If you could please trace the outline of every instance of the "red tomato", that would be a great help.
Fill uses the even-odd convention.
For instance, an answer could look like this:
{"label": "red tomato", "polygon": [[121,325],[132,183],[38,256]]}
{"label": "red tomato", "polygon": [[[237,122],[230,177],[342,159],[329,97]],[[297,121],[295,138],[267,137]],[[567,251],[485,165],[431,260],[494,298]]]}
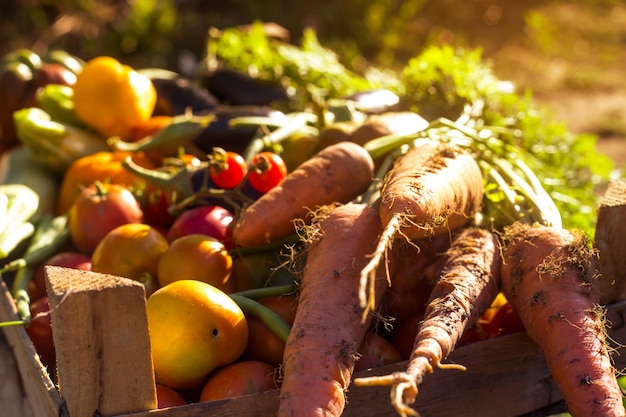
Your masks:
{"label": "red tomato", "polygon": [[525,331],[524,327],[516,312],[511,308],[510,304],[507,302],[499,308],[488,322],[482,324],[483,329],[487,332],[490,337],[493,337]]}
{"label": "red tomato", "polygon": [[176,218],[168,211],[170,203],[166,192],[160,189],[155,189],[148,192],[146,197],[142,205],[142,210],[144,214],[144,221],[145,223],[158,228],[166,229],[170,228]]}
{"label": "red tomato", "polygon": [[371,331],[364,338],[359,349],[360,358],[356,362],[354,370],[355,372],[374,368],[399,362],[403,359],[401,354],[395,346],[380,335]]}
{"label": "red tomato", "polygon": [[46,295],[47,295],[45,280],[44,267],[49,265],[65,267],[88,271],[91,270],[91,257],[79,252],[69,251],[61,252],[52,256],[37,267],[33,273],[32,279],[29,283],[28,292],[31,300],[36,300]]}
{"label": "red tomato", "polygon": [[231,151],[217,150],[213,152],[210,168],[210,177],[212,182],[218,187],[224,189],[231,189],[240,184],[247,172],[247,165],[245,159],[237,153]]}
{"label": "red tomato", "polygon": [[255,156],[254,156],[251,162],[252,170],[249,174],[248,179],[251,186],[257,191],[263,193],[267,192],[279,184],[286,177],[287,173],[286,164],[280,156],[272,152],[261,152]]}
{"label": "red tomato", "polygon": [[96,182],[84,188],[74,202],[69,212],[68,219],[68,226],[72,242],[76,248],[83,253],[91,254],[103,237],[118,226],[133,223],[143,223],[143,213],[139,203],[130,190],[118,184]]}
{"label": "red tomato", "polygon": [[202,234],[212,237],[221,242],[228,248],[230,247],[230,236],[231,234],[229,226],[234,219],[233,214],[225,208],[215,205],[195,207],[187,210],[177,217],[167,232],[167,239],[170,243],[183,236],[194,234]]}
{"label": "red tomato", "polygon": [[56,357],[52,333],[51,321],[48,300],[48,296],[43,296],[30,304],[31,320],[25,329],[33,344],[43,364],[54,369],[55,365]]}

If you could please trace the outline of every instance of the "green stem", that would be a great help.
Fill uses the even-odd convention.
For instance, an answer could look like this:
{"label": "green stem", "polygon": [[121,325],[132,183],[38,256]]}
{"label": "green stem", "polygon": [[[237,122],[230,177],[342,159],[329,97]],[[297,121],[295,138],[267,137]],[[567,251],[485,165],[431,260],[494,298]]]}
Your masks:
{"label": "green stem", "polygon": [[17,320],[19,321],[12,321],[0,322],[0,328],[14,326],[23,326],[29,323],[26,322],[21,320]]}
{"label": "green stem", "polygon": [[289,285],[275,286],[258,288],[232,293],[236,295],[241,296],[255,300],[260,300],[265,298],[279,296],[289,294],[295,291],[295,284],[287,284]]}
{"label": "green stem", "polygon": [[236,294],[230,294],[230,296],[237,304],[241,309],[245,315],[255,317],[262,321],[281,341],[286,342],[291,328],[280,315],[256,301],[250,298]]}
{"label": "green stem", "polygon": [[107,142],[113,149],[132,152],[158,149],[167,154],[176,155],[179,148],[183,146],[193,139],[214,120],[214,115],[202,116],[194,116],[190,114],[186,114],[174,118],[170,124],[166,126],[154,135],[146,137],[135,142],[124,142],[118,137],[109,138]]}
{"label": "green stem", "polygon": [[244,151],[242,155],[247,162],[250,162],[254,156],[265,148],[277,144],[286,139],[292,136],[303,129],[312,119],[311,113],[299,112],[287,115],[288,121],[284,122],[273,131],[267,134],[258,135],[253,138]]}

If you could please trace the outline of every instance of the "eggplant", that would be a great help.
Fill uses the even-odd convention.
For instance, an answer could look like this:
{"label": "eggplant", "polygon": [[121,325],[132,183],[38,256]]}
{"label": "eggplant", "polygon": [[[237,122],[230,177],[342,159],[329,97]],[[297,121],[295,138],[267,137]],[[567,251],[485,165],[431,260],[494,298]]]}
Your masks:
{"label": "eggplant", "polygon": [[289,97],[284,88],[278,84],[268,82],[250,77],[245,74],[229,69],[222,68],[214,71],[202,77],[200,82],[203,86],[223,103],[233,105],[269,106],[277,103],[289,101]]}
{"label": "eggplant", "polygon": [[206,89],[200,86],[189,79],[175,72],[156,68],[148,68],[137,71],[149,77],[150,78],[157,92],[157,101],[153,115],[159,115],[174,116],[184,114],[187,110],[191,110],[194,114],[206,111],[211,110],[220,104],[219,100]]}
{"label": "eggplant", "polygon": [[268,118],[279,121],[283,120],[286,117],[284,113],[267,106],[235,106],[221,105],[206,113],[214,115],[214,120],[191,142],[194,148],[193,153],[202,158],[199,154],[206,154],[211,153],[214,147],[220,147],[227,150],[239,153],[243,153],[250,142],[258,131],[258,125],[251,125],[231,126],[230,124],[233,119],[245,117],[257,117]]}

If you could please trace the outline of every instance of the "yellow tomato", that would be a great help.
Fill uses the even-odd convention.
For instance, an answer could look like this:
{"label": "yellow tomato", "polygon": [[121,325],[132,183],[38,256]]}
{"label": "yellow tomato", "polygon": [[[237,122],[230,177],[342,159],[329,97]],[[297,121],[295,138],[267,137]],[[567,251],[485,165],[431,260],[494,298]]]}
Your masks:
{"label": "yellow tomato", "polygon": [[212,371],[219,367],[234,363],[244,352],[248,339],[248,328],[246,319],[240,308],[228,295],[209,284],[195,280],[180,280],[164,286],[151,295],[147,301],[147,315],[156,382],[174,389],[191,389],[199,386]]}
{"label": "yellow tomato", "polygon": [[114,229],[105,236],[97,246],[92,255],[92,271],[133,279],[143,283],[146,288],[147,295],[151,294],[159,287],[157,279],[157,270],[158,260],[168,248],[169,244],[163,235],[156,229],[148,225],[140,223],[141,224],[125,224]]}
{"label": "yellow tomato", "polygon": [[171,243],[168,249],[159,260],[157,274],[160,285],[164,286],[174,281],[185,279],[192,279],[202,281],[212,285],[225,292],[230,292],[235,287],[229,279],[232,267],[232,259],[224,245],[215,239],[205,235],[197,234],[192,234],[178,238]]}
{"label": "yellow tomato", "polygon": [[156,104],[157,96],[156,90],[150,79],[111,57],[101,56],[88,61],[77,76],[73,89],[73,100],[76,113],[82,120],[105,137],[118,136],[125,140],[130,139],[133,129],[147,122],[151,117]]}

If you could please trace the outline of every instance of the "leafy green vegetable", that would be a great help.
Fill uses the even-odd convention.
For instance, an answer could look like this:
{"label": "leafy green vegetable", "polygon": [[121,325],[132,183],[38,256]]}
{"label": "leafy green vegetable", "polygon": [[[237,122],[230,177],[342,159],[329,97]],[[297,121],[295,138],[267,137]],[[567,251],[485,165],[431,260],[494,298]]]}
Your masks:
{"label": "leafy green vegetable", "polygon": [[[495,216],[498,211],[506,219],[504,204],[514,209],[517,216],[525,215],[527,219],[542,218],[543,214],[534,200],[540,197],[550,213],[554,204],[560,213],[563,227],[579,229],[592,237],[595,232],[595,209],[599,201],[598,188],[607,182],[614,165],[610,159],[597,151],[595,145],[597,138],[592,135],[575,135],[569,132],[564,123],[555,120],[550,110],[535,104],[530,91],[519,94],[511,83],[499,79],[493,72],[489,63],[482,59],[482,51],[431,45],[413,58],[397,73],[370,67],[363,75],[347,70],[336,53],[320,45],[313,30],[306,31],[299,46],[267,38],[261,24],[257,22],[248,32],[235,28],[212,32],[207,48],[208,68],[223,66],[242,72],[252,77],[281,84],[293,99],[291,111],[311,111],[322,117],[329,100],[367,89],[388,88],[401,96],[401,109],[415,111],[428,120],[448,121],[478,139],[486,137],[489,144],[472,143],[474,153],[482,159],[483,171],[487,178],[487,209]],[[374,146],[389,152],[400,143],[407,144],[421,135],[405,138],[386,138]],[[518,199],[524,200],[527,206],[520,206]],[[457,128],[449,125],[445,128],[452,131]],[[531,177],[523,173],[529,168]],[[508,183],[509,190],[502,189]],[[546,202],[545,191],[550,198]]]}
{"label": "leafy green vegetable", "polygon": [[539,106],[534,102],[530,91],[520,94],[514,91],[510,84],[498,79],[493,73],[489,64],[481,59],[480,50],[468,51],[447,46],[439,47],[431,46],[407,63],[400,75],[402,88],[400,92],[405,106],[419,113],[423,116],[456,118],[461,116],[463,109],[470,108],[469,114],[461,122],[478,130],[488,129],[494,132],[500,140],[524,151],[524,161],[540,180],[561,213],[564,227],[580,229],[592,237],[595,232],[595,209],[599,201],[596,189],[608,180],[614,164],[608,157],[598,152],[595,146],[597,138],[590,134],[576,135],[568,132],[566,125],[556,120],[550,109]]}
{"label": "leafy green vegetable", "polygon": [[338,98],[359,91],[382,86],[386,78],[381,72],[373,70],[368,71],[369,77],[355,73],[342,64],[336,53],[320,44],[316,34],[312,29],[304,31],[300,46],[267,37],[260,22],[255,22],[248,31],[237,28],[228,28],[222,31],[212,30],[207,46],[207,68],[225,67],[264,81],[278,83],[284,87],[293,100],[291,110],[298,111],[309,109],[314,105],[332,98]]}

